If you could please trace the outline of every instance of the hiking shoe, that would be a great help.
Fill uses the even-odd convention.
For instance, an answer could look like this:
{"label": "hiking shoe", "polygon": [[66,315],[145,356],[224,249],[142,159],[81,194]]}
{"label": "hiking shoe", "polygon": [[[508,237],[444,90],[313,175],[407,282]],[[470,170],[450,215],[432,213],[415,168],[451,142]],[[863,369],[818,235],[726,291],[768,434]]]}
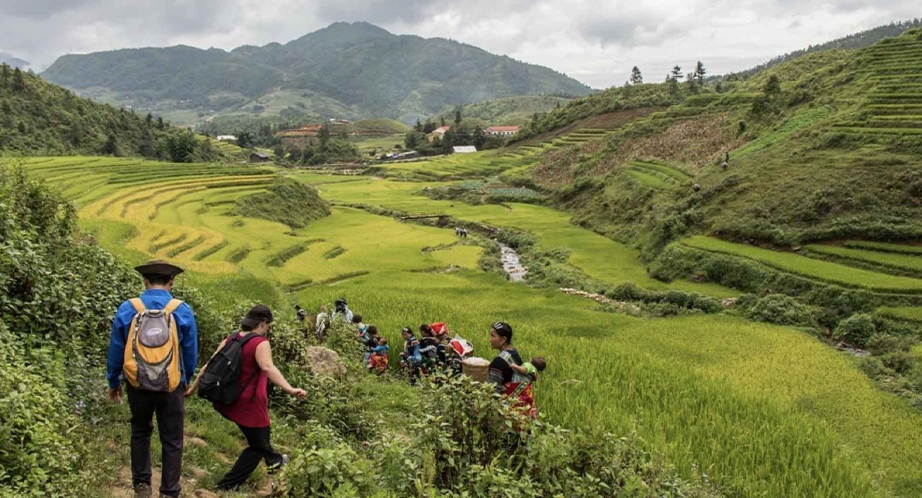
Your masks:
{"label": "hiking shoe", "polygon": [[136,485],[135,484],[134,488],[135,498],[152,498],[152,494],[151,485],[144,483],[140,483]]}
{"label": "hiking shoe", "polygon": [[271,475],[275,473],[291,460],[288,454],[281,455],[281,460],[271,465],[267,465],[267,473]]}

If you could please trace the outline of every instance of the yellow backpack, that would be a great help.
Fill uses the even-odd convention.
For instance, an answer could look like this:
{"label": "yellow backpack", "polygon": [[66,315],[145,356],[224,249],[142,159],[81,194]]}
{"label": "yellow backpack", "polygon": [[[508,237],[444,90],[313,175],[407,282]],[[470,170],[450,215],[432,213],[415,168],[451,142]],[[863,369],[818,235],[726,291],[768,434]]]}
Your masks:
{"label": "yellow backpack", "polygon": [[172,314],[183,302],[177,299],[172,299],[163,310],[148,310],[139,297],[129,300],[136,312],[129,329],[124,358],[124,374],[129,384],[137,389],[160,392],[173,392],[179,385],[181,380],[179,340],[176,324]]}

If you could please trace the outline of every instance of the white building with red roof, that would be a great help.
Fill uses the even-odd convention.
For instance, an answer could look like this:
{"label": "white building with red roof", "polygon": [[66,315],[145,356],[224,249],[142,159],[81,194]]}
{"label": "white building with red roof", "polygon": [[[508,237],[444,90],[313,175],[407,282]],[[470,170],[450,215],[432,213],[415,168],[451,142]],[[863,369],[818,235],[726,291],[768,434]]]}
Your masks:
{"label": "white building with red roof", "polygon": [[492,126],[483,131],[489,136],[500,137],[510,137],[515,135],[521,130],[521,126]]}

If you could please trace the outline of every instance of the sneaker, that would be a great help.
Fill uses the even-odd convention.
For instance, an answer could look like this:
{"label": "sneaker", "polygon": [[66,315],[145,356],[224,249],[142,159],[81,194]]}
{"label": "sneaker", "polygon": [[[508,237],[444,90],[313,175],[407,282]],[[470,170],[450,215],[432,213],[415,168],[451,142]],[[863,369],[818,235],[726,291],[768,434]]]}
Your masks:
{"label": "sneaker", "polygon": [[151,485],[144,483],[140,483],[136,485],[135,484],[134,488],[135,498],[152,498],[152,494]]}
{"label": "sneaker", "polygon": [[290,457],[286,454],[281,455],[281,460],[271,465],[267,465],[267,471],[269,475],[276,473],[279,469],[285,465],[290,461]]}

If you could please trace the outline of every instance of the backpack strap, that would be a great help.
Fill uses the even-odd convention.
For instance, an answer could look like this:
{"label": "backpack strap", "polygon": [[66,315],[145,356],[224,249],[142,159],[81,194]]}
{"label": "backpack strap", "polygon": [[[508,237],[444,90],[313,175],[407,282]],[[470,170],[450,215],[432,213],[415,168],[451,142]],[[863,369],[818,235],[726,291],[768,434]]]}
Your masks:
{"label": "backpack strap", "polygon": [[133,298],[129,300],[135,310],[138,314],[142,313],[147,310],[143,302],[140,298]]}
{"label": "backpack strap", "polygon": [[163,309],[164,313],[171,314],[177,310],[180,305],[184,304],[182,300],[177,299],[173,298]]}

